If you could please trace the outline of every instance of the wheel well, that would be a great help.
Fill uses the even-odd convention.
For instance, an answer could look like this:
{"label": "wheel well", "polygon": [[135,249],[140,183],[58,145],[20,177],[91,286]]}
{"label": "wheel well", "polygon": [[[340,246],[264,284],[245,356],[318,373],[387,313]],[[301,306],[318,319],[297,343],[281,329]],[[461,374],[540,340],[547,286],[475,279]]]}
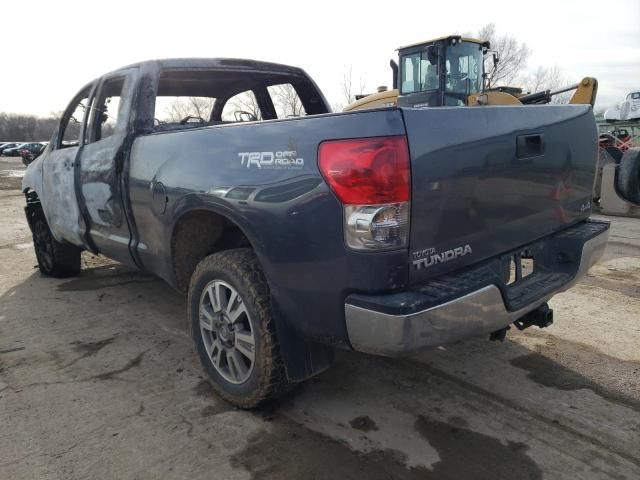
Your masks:
{"label": "wheel well", "polygon": [[23,193],[24,193],[27,205],[28,206],[32,206],[36,204],[40,205],[40,201],[36,191],[32,189],[28,188],[26,188]]}
{"label": "wheel well", "polygon": [[239,227],[234,222],[223,216],[207,210],[197,210],[185,214],[177,222],[172,233],[171,248],[172,263],[178,289],[183,292],[187,290],[191,276],[197,265],[203,258],[215,252],[234,248],[253,247],[248,239]]}
{"label": "wheel well", "polygon": [[26,202],[26,206],[27,220],[32,233],[34,228],[34,217],[38,215],[44,215],[41,204],[39,198],[37,194],[34,190],[30,189],[25,189],[24,193]]}

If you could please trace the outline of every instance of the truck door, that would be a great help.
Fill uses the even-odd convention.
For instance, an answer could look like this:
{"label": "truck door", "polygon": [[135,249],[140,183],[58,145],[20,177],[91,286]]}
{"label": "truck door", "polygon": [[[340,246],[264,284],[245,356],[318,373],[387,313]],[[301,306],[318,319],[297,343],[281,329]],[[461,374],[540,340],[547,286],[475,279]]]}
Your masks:
{"label": "truck door", "polygon": [[95,88],[95,83],[91,83],[83,88],[73,99],[63,114],[57,134],[52,140],[43,163],[43,184],[41,192],[37,192],[40,196],[46,219],[55,237],[59,240],[64,240],[79,246],[85,246],[85,223],[80,209],[75,186],[75,178],[78,167],[77,160],[83,141],[87,120],[89,116],[89,107],[91,96]]}
{"label": "truck door", "polygon": [[122,180],[131,129],[129,121],[137,74],[136,68],[119,71],[102,78],[92,101],[91,112],[87,126],[87,141],[79,156],[80,167],[79,182],[79,192],[88,222],[87,232],[98,251],[123,263],[133,264],[129,249],[129,244],[131,237],[124,206]]}

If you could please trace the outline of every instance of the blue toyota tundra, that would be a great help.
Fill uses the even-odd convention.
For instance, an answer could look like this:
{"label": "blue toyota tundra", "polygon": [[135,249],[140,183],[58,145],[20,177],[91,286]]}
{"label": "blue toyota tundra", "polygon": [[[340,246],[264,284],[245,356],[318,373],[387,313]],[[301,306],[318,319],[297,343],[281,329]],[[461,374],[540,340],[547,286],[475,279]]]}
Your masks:
{"label": "blue toyota tundra", "polygon": [[590,219],[598,134],[590,105],[494,106],[425,108],[396,107],[333,114],[321,91],[301,68],[240,59],[174,59],[148,61],[124,67],[90,82],[71,100],[47,148],[28,168],[22,184],[39,267],[43,274],[61,278],[79,274],[81,250],[98,253],[159,277],[188,296],[188,319],[196,351],[212,384],[222,397],[242,408],[252,408],[332,365],[336,348],[391,356],[404,355],[474,336],[504,337],[507,327],[549,326],[553,316],[546,303],[553,295],[571,287],[602,256],[610,224]]}

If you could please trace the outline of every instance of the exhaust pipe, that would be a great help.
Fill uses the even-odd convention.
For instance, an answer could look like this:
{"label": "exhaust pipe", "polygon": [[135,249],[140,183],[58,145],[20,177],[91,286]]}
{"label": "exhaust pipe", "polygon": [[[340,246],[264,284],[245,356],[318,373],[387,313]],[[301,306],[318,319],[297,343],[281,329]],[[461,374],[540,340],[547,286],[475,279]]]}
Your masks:
{"label": "exhaust pipe", "polygon": [[391,61],[390,59],[390,66],[392,70],[393,74],[393,82],[392,80],[393,89],[397,89],[398,87],[398,72],[399,68],[397,63],[392,59]]}
{"label": "exhaust pipe", "polygon": [[519,330],[523,330],[531,326],[536,326],[540,328],[545,328],[549,326],[553,323],[553,311],[546,302],[544,304],[515,321],[514,324]]}

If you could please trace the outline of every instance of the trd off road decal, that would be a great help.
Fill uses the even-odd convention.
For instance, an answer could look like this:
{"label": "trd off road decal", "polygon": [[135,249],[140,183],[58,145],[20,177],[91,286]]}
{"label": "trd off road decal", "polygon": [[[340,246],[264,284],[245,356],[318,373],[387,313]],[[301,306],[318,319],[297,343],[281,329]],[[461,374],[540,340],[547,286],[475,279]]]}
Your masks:
{"label": "trd off road decal", "polygon": [[304,167],[304,159],[298,157],[296,151],[277,151],[275,152],[244,152],[238,153],[241,165],[248,168],[269,169],[296,169]]}
{"label": "trd off road decal", "polygon": [[416,270],[419,270],[423,268],[428,268],[440,263],[444,263],[469,254],[472,254],[472,249],[469,244],[456,247],[452,249],[437,253],[435,248],[430,248],[413,252],[412,255],[413,260],[412,262]]}

